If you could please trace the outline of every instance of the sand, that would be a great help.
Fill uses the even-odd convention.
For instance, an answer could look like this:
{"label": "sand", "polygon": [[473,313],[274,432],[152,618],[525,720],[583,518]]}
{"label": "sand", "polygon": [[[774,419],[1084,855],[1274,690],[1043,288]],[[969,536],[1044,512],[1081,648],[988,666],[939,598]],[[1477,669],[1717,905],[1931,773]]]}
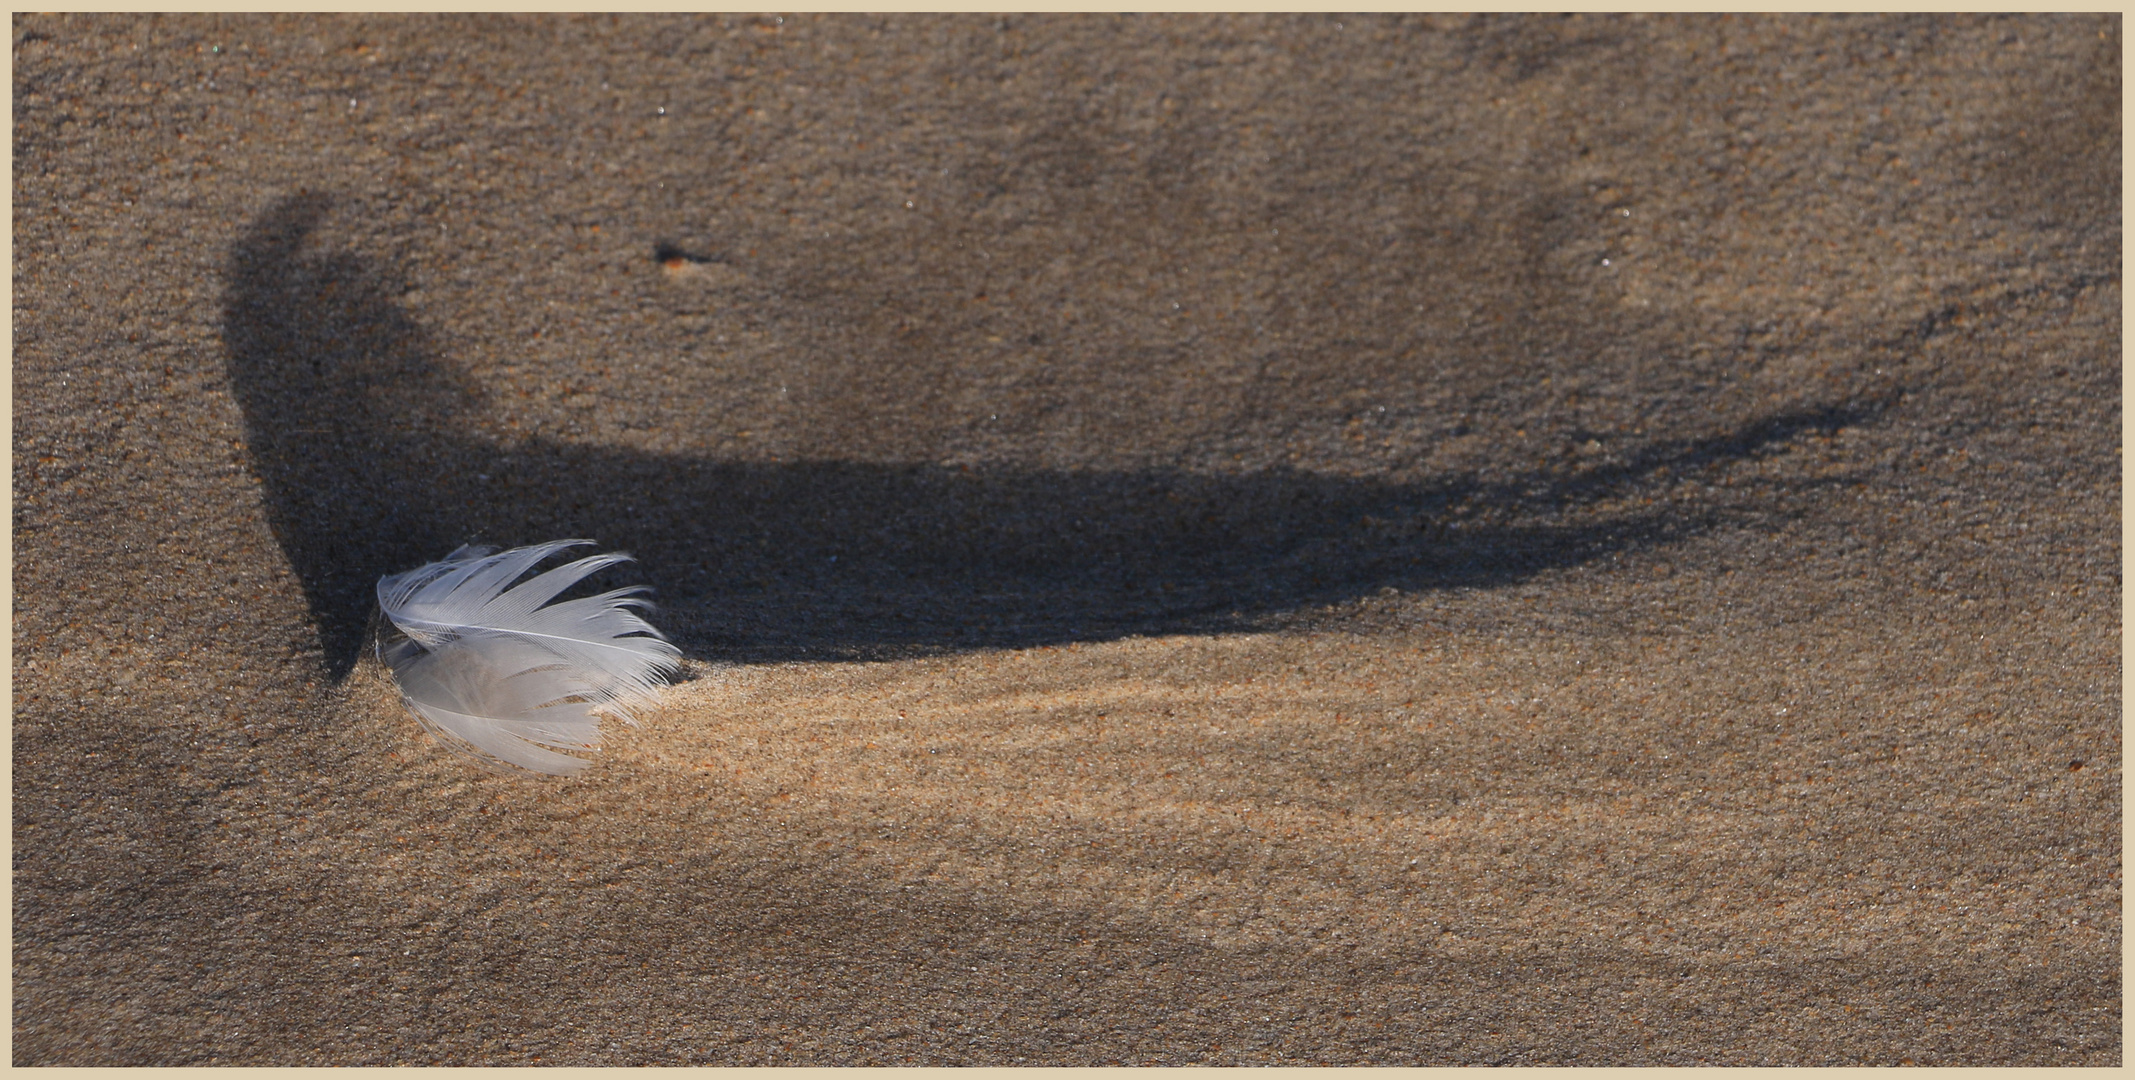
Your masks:
{"label": "sand", "polygon": [[[2120,25],[2117,18],[15,17],[14,1064],[2120,1063]],[[639,557],[601,580],[652,586],[689,670],[579,778],[543,781],[482,771],[420,731],[365,648],[372,582],[468,543],[520,544],[576,535]]]}

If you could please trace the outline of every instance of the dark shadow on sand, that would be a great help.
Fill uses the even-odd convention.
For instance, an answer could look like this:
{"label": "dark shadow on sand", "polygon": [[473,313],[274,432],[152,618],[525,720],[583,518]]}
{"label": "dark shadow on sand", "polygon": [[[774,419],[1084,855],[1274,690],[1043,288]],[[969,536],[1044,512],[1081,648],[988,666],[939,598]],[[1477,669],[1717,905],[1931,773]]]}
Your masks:
{"label": "dark shadow on sand", "polygon": [[345,674],[359,654],[378,576],[437,559],[460,543],[518,544],[581,536],[636,554],[667,615],[660,621],[692,655],[733,660],[861,658],[1150,634],[1248,629],[1280,614],[1378,592],[1497,585],[1637,547],[1671,542],[1715,524],[1622,498],[1658,478],[1767,452],[1807,432],[1858,423],[1881,410],[1857,402],[1773,415],[1717,437],[1657,441],[1609,466],[1457,476],[1411,486],[1282,470],[1227,476],[1170,471],[1058,472],[836,461],[743,463],[531,441],[508,447],[455,426],[481,407],[481,392],[439,361],[397,299],[402,292],[377,267],[351,255],[307,249],[329,199],[306,194],[279,202],[249,228],[230,258],[224,329],[230,375],[276,535],[300,577],[335,675]]}

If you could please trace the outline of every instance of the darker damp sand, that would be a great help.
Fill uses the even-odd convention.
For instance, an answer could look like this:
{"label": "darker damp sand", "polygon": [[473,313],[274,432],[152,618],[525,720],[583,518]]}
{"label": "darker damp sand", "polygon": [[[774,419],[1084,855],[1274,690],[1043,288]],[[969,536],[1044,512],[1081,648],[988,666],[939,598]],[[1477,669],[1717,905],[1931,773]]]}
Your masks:
{"label": "darker damp sand", "polygon": [[[16,17],[15,1063],[2119,1063],[2119,24],[2117,19],[269,18]],[[536,785],[476,772],[426,742],[358,651],[368,582],[471,540],[513,544],[572,534],[633,550],[697,676],[578,782]]]}

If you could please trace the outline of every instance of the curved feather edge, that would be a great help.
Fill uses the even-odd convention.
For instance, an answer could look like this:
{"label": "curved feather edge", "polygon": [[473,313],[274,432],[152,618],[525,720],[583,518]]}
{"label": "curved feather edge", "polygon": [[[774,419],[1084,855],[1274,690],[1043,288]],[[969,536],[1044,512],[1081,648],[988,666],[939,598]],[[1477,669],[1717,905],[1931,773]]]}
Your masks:
{"label": "curved feather edge", "polygon": [[438,562],[380,579],[376,587],[380,611],[396,635],[381,634],[376,647],[414,717],[445,745],[491,767],[553,775],[582,772],[598,745],[599,711],[636,723],[630,709],[655,703],[663,676],[679,667],[680,652],[638,613],[649,606],[635,587],[552,604],[556,596],[596,571],[630,559],[616,552],[582,558],[520,581],[536,565],[556,553],[595,542],[575,538],[496,552],[486,547],[463,546]]}

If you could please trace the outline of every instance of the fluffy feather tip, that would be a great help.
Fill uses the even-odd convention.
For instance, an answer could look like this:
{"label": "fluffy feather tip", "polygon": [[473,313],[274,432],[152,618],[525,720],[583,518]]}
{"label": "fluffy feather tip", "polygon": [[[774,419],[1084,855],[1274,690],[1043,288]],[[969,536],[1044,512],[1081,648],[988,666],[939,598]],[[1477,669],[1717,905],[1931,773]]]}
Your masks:
{"label": "fluffy feather tip", "polygon": [[630,709],[654,703],[665,674],[679,667],[680,652],[640,615],[642,587],[553,603],[555,597],[592,573],[630,558],[614,552],[582,558],[516,583],[545,558],[594,541],[562,540],[498,552],[486,547],[462,547],[440,561],[380,579],[376,591],[382,617],[376,647],[416,720],[449,747],[489,765],[557,776],[582,771],[598,745],[598,712],[605,711],[634,724]]}

